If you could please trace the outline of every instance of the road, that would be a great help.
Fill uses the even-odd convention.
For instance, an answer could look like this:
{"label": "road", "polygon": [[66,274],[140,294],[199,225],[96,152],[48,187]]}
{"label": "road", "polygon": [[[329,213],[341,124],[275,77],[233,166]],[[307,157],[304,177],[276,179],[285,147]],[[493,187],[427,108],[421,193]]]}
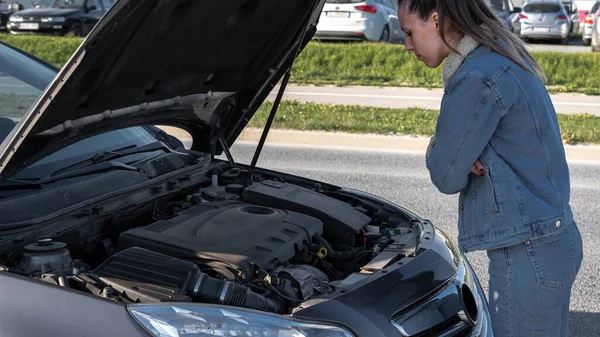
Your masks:
{"label": "road", "polygon": [[[409,208],[433,221],[438,226],[455,238],[457,234],[456,227],[456,196],[447,196],[440,193],[430,184],[422,153],[371,151],[325,148],[311,148],[300,146],[274,145],[265,146],[257,166],[278,170],[343,186],[356,188],[378,195]],[[573,290],[570,320],[572,337],[585,337],[598,336],[600,331],[600,288],[599,284],[600,256],[600,219],[597,215],[597,202],[600,198],[600,165],[579,162],[571,163],[572,185],[572,205],[577,218],[584,241],[585,259]],[[483,285],[487,290],[487,256],[480,251],[468,255]],[[256,144],[240,143],[231,148],[235,160],[241,163],[250,163]]]}
{"label": "road", "polygon": [[[291,99],[303,102],[315,102],[321,104],[340,104],[359,105],[390,108],[402,108],[418,106],[429,109],[439,109],[443,93],[442,89],[384,87],[345,87],[323,86],[306,86],[288,85],[285,92],[284,99]],[[587,113],[600,116],[600,96],[590,96],[579,94],[556,94],[551,97],[557,112],[563,114]],[[269,95],[268,100],[275,100],[278,86]]]}

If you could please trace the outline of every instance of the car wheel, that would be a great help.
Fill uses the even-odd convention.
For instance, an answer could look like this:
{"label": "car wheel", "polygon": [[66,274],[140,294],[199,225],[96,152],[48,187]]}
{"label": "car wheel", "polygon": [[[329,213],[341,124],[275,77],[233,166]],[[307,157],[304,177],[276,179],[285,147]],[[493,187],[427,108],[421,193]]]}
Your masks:
{"label": "car wheel", "polygon": [[383,30],[379,41],[382,42],[389,42],[390,40],[390,31],[388,26],[386,25]]}
{"label": "car wheel", "polygon": [[591,42],[591,40],[589,39],[583,39],[583,44],[586,46],[590,46]]}
{"label": "car wheel", "polygon": [[78,37],[83,37],[83,30],[82,25],[78,23],[74,23],[69,30],[69,33],[74,35]]}

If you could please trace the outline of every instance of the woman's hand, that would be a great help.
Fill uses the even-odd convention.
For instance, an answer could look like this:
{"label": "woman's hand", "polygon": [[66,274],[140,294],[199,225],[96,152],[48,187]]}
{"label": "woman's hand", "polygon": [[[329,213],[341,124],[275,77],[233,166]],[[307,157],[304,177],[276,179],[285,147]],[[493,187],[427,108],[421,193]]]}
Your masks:
{"label": "woman's hand", "polygon": [[483,166],[479,160],[476,160],[473,164],[470,172],[478,176],[482,176],[485,175],[485,171]]}

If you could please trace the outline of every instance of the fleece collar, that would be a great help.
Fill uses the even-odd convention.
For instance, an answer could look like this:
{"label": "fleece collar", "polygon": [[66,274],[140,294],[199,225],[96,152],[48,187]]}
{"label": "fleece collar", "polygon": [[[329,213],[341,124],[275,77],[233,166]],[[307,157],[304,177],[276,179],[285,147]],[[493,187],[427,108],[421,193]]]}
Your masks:
{"label": "fleece collar", "polygon": [[446,59],[443,65],[442,70],[442,79],[445,87],[450,79],[455,73],[464,61],[465,57],[473,51],[479,46],[479,42],[478,42],[468,35],[464,35],[459,42],[455,48],[458,53],[451,51],[449,55]]}

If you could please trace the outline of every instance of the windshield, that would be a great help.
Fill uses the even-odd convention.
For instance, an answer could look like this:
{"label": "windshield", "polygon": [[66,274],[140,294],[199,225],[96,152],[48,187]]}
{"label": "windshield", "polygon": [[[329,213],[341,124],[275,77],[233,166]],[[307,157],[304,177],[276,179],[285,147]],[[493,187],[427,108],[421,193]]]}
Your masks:
{"label": "windshield", "polygon": [[[9,134],[17,124],[26,114],[45,89],[51,82],[57,73],[57,69],[42,63],[20,52],[0,43],[0,142],[5,140]],[[19,172],[16,176],[23,178],[43,177],[49,173],[83,159],[88,158],[99,152],[108,151],[132,145],[141,146],[157,141],[153,133],[149,132],[147,128],[141,127],[131,127],[94,136],[80,141],[64,148],[42,159]]]}
{"label": "windshield", "polygon": [[36,6],[34,7],[39,8],[82,8],[84,0],[40,0]]}
{"label": "windshield", "polygon": [[45,88],[52,80],[56,74],[56,70],[42,64],[13,49],[0,44],[0,142],[3,141],[25,114]]}
{"label": "windshield", "polygon": [[504,0],[485,0],[485,2],[488,6],[488,7],[494,11],[505,11],[506,9],[506,1]]}

